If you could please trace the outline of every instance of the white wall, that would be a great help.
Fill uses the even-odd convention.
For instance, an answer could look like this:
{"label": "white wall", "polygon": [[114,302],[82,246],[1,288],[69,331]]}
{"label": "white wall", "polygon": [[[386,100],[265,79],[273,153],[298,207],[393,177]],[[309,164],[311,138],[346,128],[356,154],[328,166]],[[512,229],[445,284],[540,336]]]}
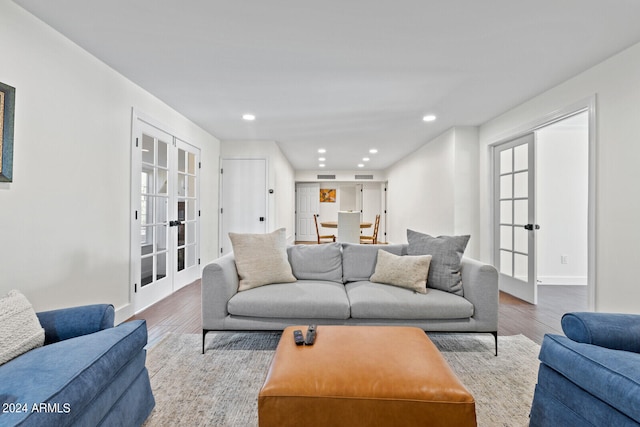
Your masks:
{"label": "white wall", "polygon": [[268,195],[268,214],[267,223],[269,231],[285,227],[288,241],[292,243],[295,239],[295,173],[292,166],[275,141],[222,141],[220,152],[220,158],[267,158],[268,176],[268,188],[275,191]]}
{"label": "white wall", "polygon": [[394,243],[406,242],[406,229],[411,229],[433,235],[451,235],[470,234],[471,238],[465,254],[471,257],[476,257],[479,237],[478,227],[477,130],[473,128],[453,128],[426,144],[415,152],[396,163],[386,171],[388,178],[387,211],[388,211],[387,240]]}
{"label": "white wall", "polygon": [[217,240],[217,168],[220,142],[156,98],[131,82],[10,1],[1,0],[0,5],[0,50],[2,54],[0,80],[16,88],[15,138],[13,183],[0,183],[0,296],[12,289],[19,289],[29,298],[37,311],[91,303],[112,303],[118,311],[118,322],[132,313],[129,277],[130,237],[130,148],[132,107],[165,124],[181,137],[202,150],[201,232],[202,236],[201,256],[203,263],[215,257]]}
{"label": "white wall", "polygon": [[[587,285],[588,258],[587,254],[588,210],[588,114],[584,112],[577,116],[551,125],[536,132],[536,222],[542,226],[536,233],[537,257],[537,278],[539,283],[549,285]],[[562,262],[562,256],[566,257],[566,263]]]}
{"label": "white wall", "polygon": [[634,267],[638,264],[640,233],[637,222],[640,217],[640,201],[634,189],[640,180],[640,169],[637,164],[640,157],[640,100],[640,44],[637,44],[567,81],[488,122],[480,127],[481,229],[481,256],[486,262],[491,260],[490,168],[489,155],[489,145],[503,138],[517,129],[593,95],[597,94],[596,153],[597,170],[596,185],[596,213],[595,310],[602,311],[640,313],[640,288]]}

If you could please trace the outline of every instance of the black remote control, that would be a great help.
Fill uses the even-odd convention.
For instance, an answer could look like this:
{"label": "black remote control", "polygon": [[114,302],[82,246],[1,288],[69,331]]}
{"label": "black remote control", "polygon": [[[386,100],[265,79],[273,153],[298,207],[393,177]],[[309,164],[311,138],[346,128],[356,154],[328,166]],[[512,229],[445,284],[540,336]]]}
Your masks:
{"label": "black remote control", "polygon": [[305,342],[303,335],[301,330],[294,330],[293,335],[294,333],[294,340],[296,345],[299,346],[303,345]]}
{"label": "black remote control", "polygon": [[305,341],[305,345],[309,345],[310,346],[314,344],[316,337],[316,325],[310,325],[308,328]]}

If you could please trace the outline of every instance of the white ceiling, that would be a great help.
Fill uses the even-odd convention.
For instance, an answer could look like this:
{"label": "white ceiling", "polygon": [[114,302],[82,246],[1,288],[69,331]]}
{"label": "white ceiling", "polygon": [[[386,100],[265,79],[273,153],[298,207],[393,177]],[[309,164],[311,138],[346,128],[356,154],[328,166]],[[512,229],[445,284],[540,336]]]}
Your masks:
{"label": "white ceiling", "polygon": [[[494,0],[325,0],[316,2],[301,0],[13,0],[137,84],[146,89],[221,140],[275,140],[296,169],[318,169],[318,148],[327,148],[326,170],[354,169],[364,156],[372,157],[363,170],[384,169],[453,126],[478,125],[640,41],[640,2],[635,0],[544,0],[530,1]],[[425,124],[420,118],[428,113],[437,115],[437,121]],[[252,122],[242,121],[241,115],[250,112],[258,117]],[[372,146],[380,151],[375,155],[367,155]]]}

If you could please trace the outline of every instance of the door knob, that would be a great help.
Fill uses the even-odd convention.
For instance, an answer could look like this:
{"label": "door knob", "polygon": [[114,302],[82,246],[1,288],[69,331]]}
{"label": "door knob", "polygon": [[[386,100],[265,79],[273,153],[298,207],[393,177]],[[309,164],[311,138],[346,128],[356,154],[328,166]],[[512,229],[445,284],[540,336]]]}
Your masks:
{"label": "door knob", "polygon": [[170,221],[169,224],[170,227],[182,225],[182,222],[180,220],[176,220],[174,221]]}
{"label": "door knob", "polygon": [[540,228],[541,227],[537,224],[528,224],[524,225],[524,227],[526,230],[531,230],[529,231],[536,229],[534,230],[539,230]]}

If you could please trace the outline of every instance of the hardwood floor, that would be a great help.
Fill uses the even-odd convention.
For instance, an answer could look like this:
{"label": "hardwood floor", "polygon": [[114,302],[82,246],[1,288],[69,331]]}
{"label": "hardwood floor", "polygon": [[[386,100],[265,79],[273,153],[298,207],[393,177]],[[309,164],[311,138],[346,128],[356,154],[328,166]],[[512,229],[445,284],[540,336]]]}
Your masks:
{"label": "hardwood floor", "polygon": [[[551,333],[562,334],[560,323],[561,316],[565,313],[571,311],[585,311],[587,307],[587,299],[586,286],[539,286],[539,305],[530,304],[504,293],[500,292],[499,321],[499,335],[511,335],[522,334],[540,344],[545,333]],[[201,282],[197,281],[184,287],[172,295],[136,315],[131,319],[146,319],[148,328],[149,342],[151,346],[169,332],[180,333],[201,333]]]}

